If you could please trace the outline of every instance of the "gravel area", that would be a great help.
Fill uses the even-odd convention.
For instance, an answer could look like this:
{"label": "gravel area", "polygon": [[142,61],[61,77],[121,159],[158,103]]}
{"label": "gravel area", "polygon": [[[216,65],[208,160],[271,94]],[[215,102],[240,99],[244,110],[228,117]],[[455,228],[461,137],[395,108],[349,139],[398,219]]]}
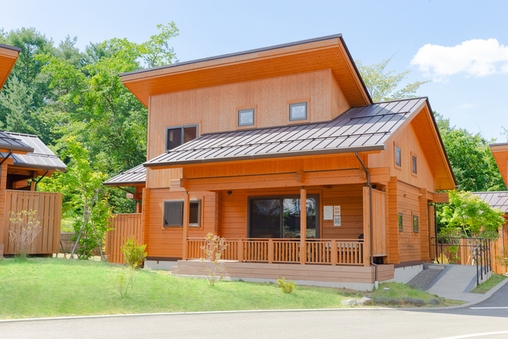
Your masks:
{"label": "gravel area", "polygon": [[411,280],[406,284],[414,288],[424,291],[430,288],[431,284],[443,271],[442,267],[437,268],[428,267],[422,271],[418,274]]}

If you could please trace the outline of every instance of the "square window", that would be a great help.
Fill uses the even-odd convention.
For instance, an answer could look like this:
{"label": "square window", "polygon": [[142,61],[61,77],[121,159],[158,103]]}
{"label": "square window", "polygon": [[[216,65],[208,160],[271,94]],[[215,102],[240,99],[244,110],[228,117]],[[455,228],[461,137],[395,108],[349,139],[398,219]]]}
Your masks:
{"label": "square window", "polygon": [[197,125],[187,126],[175,127],[167,128],[166,139],[166,150],[171,150],[183,144],[196,138],[197,136]]}
{"label": "square window", "polygon": [[413,174],[417,174],[417,157],[413,155],[412,156],[412,172]]}
{"label": "square window", "polygon": [[[183,227],[183,217],[184,201],[164,201],[164,227]],[[194,227],[199,227],[201,219],[201,200],[194,200],[190,201],[189,226]]]}
{"label": "square window", "polygon": [[404,214],[400,213],[398,215],[398,226],[399,232],[403,232],[403,215]]}
{"label": "square window", "polygon": [[289,104],[290,121],[305,120],[307,119],[307,104],[308,103],[304,102],[302,103]]}
{"label": "square window", "polygon": [[395,146],[395,165],[399,167],[401,167],[401,149],[397,146]]}
{"label": "square window", "polygon": [[413,216],[413,232],[418,233],[419,231],[419,220],[418,216],[414,215]]}
{"label": "square window", "polygon": [[254,125],[254,109],[245,109],[243,110],[239,110],[238,113],[238,126],[250,126]]}

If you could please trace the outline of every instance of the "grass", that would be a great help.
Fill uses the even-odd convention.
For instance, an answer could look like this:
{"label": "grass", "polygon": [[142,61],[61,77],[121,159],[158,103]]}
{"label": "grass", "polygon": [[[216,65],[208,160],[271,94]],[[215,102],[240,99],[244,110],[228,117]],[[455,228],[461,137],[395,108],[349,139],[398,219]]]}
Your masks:
{"label": "grass", "polygon": [[507,276],[500,274],[492,274],[492,276],[486,281],[475,288],[470,292],[474,293],[485,294],[500,283],[507,278]]}
{"label": "grass", "polygon": [[[380,284],[390,287],[390,291],[379,290],[371,293],[361,293],[340,289],[297,286],[294,292],[289,294],[283,293],[277,284],[268,284],[220,281],[212,288],[205,279],[183,278],[172,276],[167,272],[140,270],[134,271],[134,288],[124,297],[119,293],[120,277],[127,273],[124,267],[101,262],[46,258],[32,258],[24,261],[15,258],[0,260],[0,318],[50,317],[72,315],[116,314],[139,313],[208,311],[233,310],[285,309],[341,308],[343,299],[358,299],[365,295],[391,297],[409,296],[426,300],[436,297],[401,284]],[[442,305],[455,304],[451,301],[442,300]]]}

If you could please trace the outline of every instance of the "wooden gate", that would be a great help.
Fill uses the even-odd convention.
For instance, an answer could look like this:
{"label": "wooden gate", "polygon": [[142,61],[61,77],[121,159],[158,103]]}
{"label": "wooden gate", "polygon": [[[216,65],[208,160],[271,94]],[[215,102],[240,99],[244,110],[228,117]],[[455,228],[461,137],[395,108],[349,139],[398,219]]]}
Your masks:
{"label": "wooden gate", "polygon": [[106,237],[106,251],[108,262],[123,264],[125,263],[123,254],[121,248],[130,237],[134,237],[138,245],[143,245],[143,236],[141,220],[141,216],[140,212],[135,214],[117,214],[112,218],[110,219],[110,223],[112,230],[108,231]]}
{"label": "wooden gate", "polygon": [[40,222],[41,230],[27,254],[45,254],[47,255],[59,252],[60,234],[61,219],[62,197],[61,193],[8,190],[6,192],[5,208],[6,218],[4,233],[5,245],[4,254],[14,254],[14,247],[9,238],[9,229],[14,225],[10,222],[11,212],[15,214],[24,211],[36,211],[35,218]]}

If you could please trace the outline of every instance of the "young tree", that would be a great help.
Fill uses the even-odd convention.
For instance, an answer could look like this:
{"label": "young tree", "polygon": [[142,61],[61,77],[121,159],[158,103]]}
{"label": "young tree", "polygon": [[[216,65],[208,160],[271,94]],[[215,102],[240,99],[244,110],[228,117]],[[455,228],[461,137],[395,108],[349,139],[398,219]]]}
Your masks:
{"label": "young tree", "polygon": [[439,214],[442,224],[447,225],[441,229],[441,233],[455,233],[468,237],[487,238],[493,240],[497,239],[499,235],[498,230],[505,222],[503,214],[500,210],[491,208],[490,205],[480,198],[470,192],[458,191],[450,191],[450,201]]}
{"label": "young tree", "polygon": [[416,92],[420,87],[422,85],[429,81],[419,81],[405,85],[403,88],[397,89],[400,83],[408,77],[406,76],[410,73],[410,69],[400,73],[386,70],[386,68],[391,59],[386,59],[379,63],[371,65],[363,65],[360,61],[356,60],[355,62],[365,84],[374,102],[386,101],[391,100],[409,98],[414,97]]}

